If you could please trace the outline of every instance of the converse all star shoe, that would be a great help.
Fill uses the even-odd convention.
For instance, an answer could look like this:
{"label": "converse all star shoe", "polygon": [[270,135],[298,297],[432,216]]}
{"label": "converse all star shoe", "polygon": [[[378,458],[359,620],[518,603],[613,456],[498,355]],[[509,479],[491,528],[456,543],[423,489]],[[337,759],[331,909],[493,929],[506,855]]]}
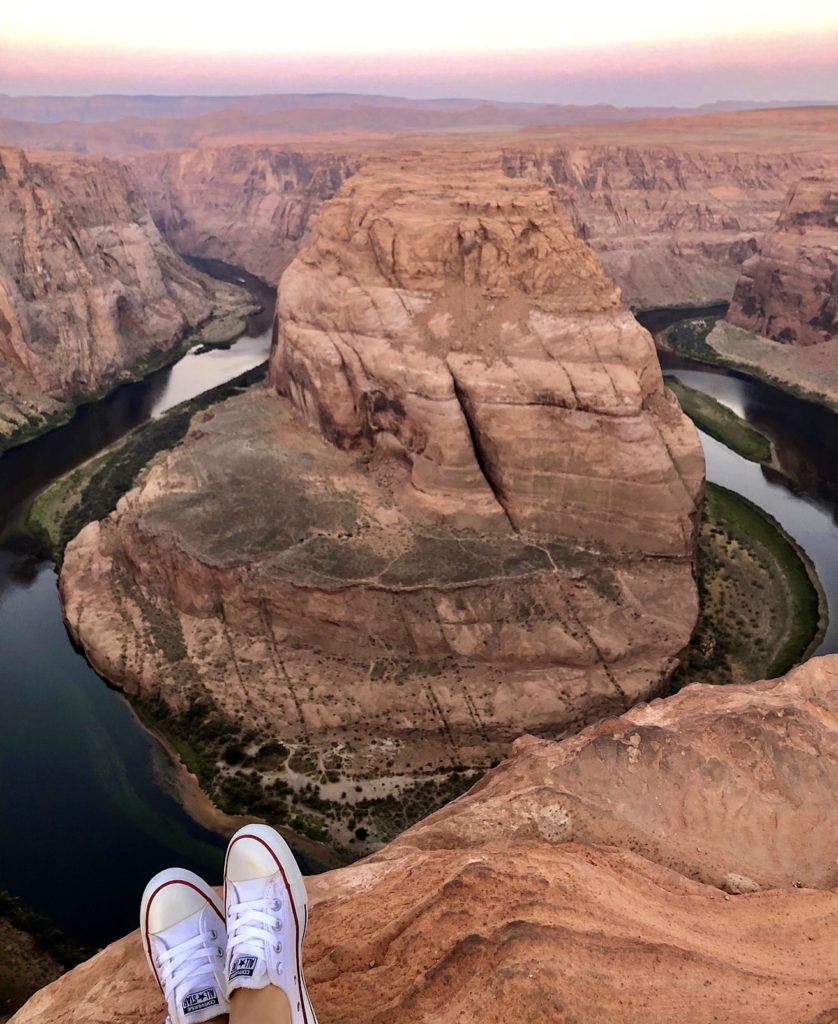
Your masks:
{"label": "converse all star shoe", "polygon": [[222,906],[212,889],[199,877],[190,871],[175,868],[159,872],[146,886],[141,902],[140,929],[147,960],[168,1005],[170,1024],[200,1024],[229,1011],[226,989],[225,967],[226,931]]}
{"label": "converse all star shoe", "polygon": [[303,942],[308,918],[308,900],[302,875],[289,847],[275,830],[266,825],[250,825],[239,830],[230,841],[225,862],[225,901],[227,925],[227,966],[228,997],[238,988],[261,989],[273,984],[284,992],[290,1005],[292,1024],[317,1024],[309,998],[302,971]]}

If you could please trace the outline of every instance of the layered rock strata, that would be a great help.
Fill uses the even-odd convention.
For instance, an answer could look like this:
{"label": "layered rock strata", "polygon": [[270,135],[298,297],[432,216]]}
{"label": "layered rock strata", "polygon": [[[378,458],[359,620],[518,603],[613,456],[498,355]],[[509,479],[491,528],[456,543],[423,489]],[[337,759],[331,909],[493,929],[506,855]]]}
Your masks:
{"label": "layered rock strata", "polygon": [[234,146],[222,148],[201,148],[136,156],[128,161],[142,188],[157,226],[177,252],[218,259],[244,268],[272,284],[277,282],[296,252],[324,200],[331,197],[356,167],[359,158],[317,149],[295,150],[277,146]]}
{"label": "layered rock strata", "polygon": [[800,345],[813,345],[838,338],[838,187],[834,176],[805,176],[791,188],[776,226],[762,238],[758,251],[742,265],[727,318],[733,324],[779,342]]}
{"label": "layered rock strata", "polygon": [[[550,1021],[656,1022],[826,1024],[836,1019],[836,822],[838,658],[814,659],[780,680],[740,687],[691,686],[674,697],[638,708],[559,744],[524,737],[511,757],[465,795],[362,862],[306,880],[313,912],[305,950],[306,980],[321,1024],[352,1019],[374,1022]],[[16,1016],[13,1024],[76,1024],[96,1020],[150,1024],[164,1012],[135,932],[36,995]]]}
{"label": "layered rock strata", "polygon": [[[706,124],[707,139],[698,146],[689,139],[702,128],[688,126],[681,145],[630,143],[579,143],[504,152],[503,165],[507,174],[532,178],[549,184],[582,237],[595,249],[606,272],[621,285],[624,300],[634,308],[705,305],[731,300],[743,262],[754,256],[761,236],[772,229],[789,185],[806,173],[835,163],[821,148],[795,154],[793,145],[778,146],[767,134],[763,148],[735,149],[735,123],[732,118],[726,132],[716,133]],[[777,118],[776,132],[783,135],[782,118]],[[642,136],[642,124],[635,134]]]}
{"label": "layered rock strata", "polygon": [[[187,440],[125,497],[112,517],[83,531],[67,550],[61,580],[67,622],[98,670],[130,691],[180,709],[206,695],[224,715],[281,742],[308,760],[325,796],[339,797],[350,780],[386,777],[394,788],[458,765],[485,764],[525,730],[553,736],[660,692],[691,634],[698,610],[691,555],[704,475],[698,435],[663,386],[651,338],[626,311],[591,253],[563,220],[547,190],[478,164],[471,170],[443,163],[431,172],[410,156],[379,163],[349,180],[321,213],[314,242],[285,272],[279,291],[280,326],[271,359],[271,383],[282,397],[262,392],[228,401],[195,425]],[[280,775],[299,787],[299,777],[275,768],[259,775],[267,785]]]}
{"label": "layered rock strata", "polygon": [[218,299],[233,291],[194,270],[172,251],[154,226],[146,204],[129,172],[120,164],[109,160],[59,156],[30,159],[19,149],[1,149],[0,154],[0,226],[5,241],[0,252],[0,435],[11,435],[30,417],[53,411],[79,394],[94,392],[117,379],[121,373],[149,353],[169,349],[185,331],[210,316]]}

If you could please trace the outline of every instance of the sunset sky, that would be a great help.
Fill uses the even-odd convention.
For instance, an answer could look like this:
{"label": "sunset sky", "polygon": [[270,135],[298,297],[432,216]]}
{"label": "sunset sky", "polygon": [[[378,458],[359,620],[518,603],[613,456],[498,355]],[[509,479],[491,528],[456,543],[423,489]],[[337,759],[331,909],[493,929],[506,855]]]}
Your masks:
{"label": "sunset sky", "polygon": [[351,2],[219,4],[150,0],[137,4],[41,0],[36,4],[6,4],[0,14],[0,91],[11,93],[85,94],[98,92],[222,94],[301,91],[376,92],[424,97],[457,95],[567,103],[692,104],[722,99],[833,99],[838,91],[838,4],[819,0],[703,0],[702,4],[625,2],[519,4],[492,0],[429,0],[409,5],[390,0],[355,0]]}

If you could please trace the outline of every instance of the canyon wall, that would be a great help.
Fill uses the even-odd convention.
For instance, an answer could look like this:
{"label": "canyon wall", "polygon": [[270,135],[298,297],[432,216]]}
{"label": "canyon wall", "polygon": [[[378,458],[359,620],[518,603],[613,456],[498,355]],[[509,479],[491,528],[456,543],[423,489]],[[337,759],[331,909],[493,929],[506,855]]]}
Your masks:
{"label": "canyon wall", "polygon": [[[694,143],[688,130],[679,144],[644,143],[642,123],[634,127],[635,141],[620,141],[621,131],[615,126],[614,141],[594,144],[585,141],[504,151],[503,166],[507,174],[543,181],[553,190],[581,236],[596,250],[605,271],[621,286],[624,301],[634,308],[708,304],[731,300],[742,263],[755,253],[761,236],[772,228],[789,186],[807,172],[833,163],[824,146],[796,153],[793,146],[779,150],[775,139],[765,138],[765,147],[736,149],[735,121],[717,138],[708,121],[706,142]],[[782,119],[778,116],[777,134],[782,133]]]}
{"label": "canyon wall", "polygon": [[178,252],[221,260],[244,268],[274,285],[298,248],[323,200],[332,196],[357,165],[357,157],[317,150],[296,150],[275,146],[233,146],[225,148],[202,148],[150,154],[132,158],[128,162],[142,188],[158,228]]}
{"label": "canyon wall", "polygon": [[108,520],[87,527],[67,549],[61,581],[67,623],[98,670],[129,691],[183,713],[199,698],[252,734],[253,750],[279,737],[291,760],[255,766],[252,779],[301,787],[300,764],[334,805],[326,827],[345,839],[354,799],[393,791],[504,755],[510,741],[526,730],[554,736],[661,692],[692,632],[698,608],[692,561],[704,476],[703,456],[695,430],[664,386],[651,337],[623,307],[592,252],[577,238],[545,186],[499,174],[495,160],[470,153],[431,161],[413,152],[369,162],[321,211],[314,238],[282,276],[270,378],[272,389],[228,401],[197,421],[184,444],[151,470]]}
{"label": "canyon wall", "polygon": [[[697,686],[591,727],[560,744],[523,737],[509,760],[485,776],[469,793],[411,829],[374,855],[352,866],[306,879],[312,913],[304,960],[307,983],[321,1024],[351,1020],[389,1024],[528,1021],[539,1022],[609,1021],[613,1024],[712,1024],[832,1024],[836,1019],[836,822],[838,658],[813,659],[780,680],[745,686]],[[13,1017],[13,1024],[88,1024],[91,1020],[145,1024],[160,1020],[164,1011],[136,931],[37,994]]]}
{"label": "canyon wall", "polygon": [[743,264],[736,286],[727,319],[735,325],[779,342],[800,345],[812,345],[838,338],[838,187],[834,176],[803,176],[791,187],[775,227],[763,236],[757,252]]}
{"label": "canyon wall", "polygon": [[185,264],[160,236],[135,181],[123,165],[109,160],[61,156],[29,158],[20,150],[0,149],[0,228],[5,242],[0,253],[0,437],[9,437],[32,420],[57,409],[80,394],[93,392],[117,380],[120,374],[149,353],[168,350],[191,327],[208,318],[219,298],[233,292]]}

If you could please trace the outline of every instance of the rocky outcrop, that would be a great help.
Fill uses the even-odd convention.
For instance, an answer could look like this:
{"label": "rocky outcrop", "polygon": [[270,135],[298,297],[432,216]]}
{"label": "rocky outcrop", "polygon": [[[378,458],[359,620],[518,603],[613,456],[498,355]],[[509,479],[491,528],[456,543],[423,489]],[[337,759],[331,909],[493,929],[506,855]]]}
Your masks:
{"label": "rocky outcrop", "polygon": [[[836,1019],[835,944],[836,903],[838,658],[813,659],[781,680],[740,687],[691,686],[674,697],[637,708],[558,744],[523,738],[509,761],[488,774],[472,791],[356,865],[306,879],[313,911],[305,953],[306,977],[320,1024],[350,1020],[406,1024],[428,1021],[604,1021],[626,1023],[828,1024]],[[15,1024],[80,1024],[98,1020],[151,1024],[163,1011],[135,932],[36,995],[13,1019]]]}
{"label": "rocky outcrop", "polygon": [[219,406],[121,502],[113,518],[87,528],[67,549],[61,583],[67,621],[98,670],[130,691],[183,711],[199,694],[265,742],[280,736],[291,760],[256,770],[255,779],[302,788],[301,762],[343,819],[326,824],[344,839],[355,801],[498,758],[522,731],[556,735],[660,692],[690,636],[698,608],[692,565],[695,521],[703,489],[703,459],[696,432],[664,389],[651,338],[620,305],[617,292],[560,214],[545,187],[500,176],[491,161],[463,169],[462,156],[429,170],[411,154],[369,165],[322,209],[314,241],[283,275],[270,380],[283,397],[255,393]]}
{"label": "rocky outcrop", "polygon": [[59,156],[30,159],[20,150],[3,148],[0,152],[0,224],[5,242],[0,253],[0,435],[11,435],[31,417],[60,408],[61,404],[114,382],[120,374],[149,353],[167,350],[192,326],[210,317],[218,298],[231,290],[186,265],[164,242],[130,173],[120,164],[106,160]]}
{"label": "rocky outcrop", "polygon": [[[636,126],[637,142],[585,143],[506,151],[502,163],[507,174],[544,181],[559,199],[581,236],[596,250],[605,271],[621,286],[624,300],[634,308],[706,305],[731,299],[743,262],[754,255],[762,235],[771,229],[790,184],[806,172],[835,162],[819,147],[794,153],[794,143],[780,147],[767,133],[762,148],[735,149],[735,120],[716,133],[707,122],[705,139],[698,145],[689,140],[702,129],[697,125],[687,128],[680,144],[651,144],[642,142],[643,125]],[[777,137],[783,134],[782,115],[775,115]]]}
{"label": "rocky outcrop", "polygon": [[295,150],[277,146],[233,146],[225,148],[202,148],[137,156],[129,161],[149,203],[154,220],[164,236],[179,253],[219,259],[240,266],[274,285],[292,258],[323,201],[332,196],[357,165],[358,158],[317,149]]}
{"label": "rocky outcrop", "polygon": [[742,265],[727,318],[733,324],[779,342],[800,345],[812,345],[838,338],[838,188],[832,176],[805,176],[792,187],[775,227],[763,237],[758,251]]}

